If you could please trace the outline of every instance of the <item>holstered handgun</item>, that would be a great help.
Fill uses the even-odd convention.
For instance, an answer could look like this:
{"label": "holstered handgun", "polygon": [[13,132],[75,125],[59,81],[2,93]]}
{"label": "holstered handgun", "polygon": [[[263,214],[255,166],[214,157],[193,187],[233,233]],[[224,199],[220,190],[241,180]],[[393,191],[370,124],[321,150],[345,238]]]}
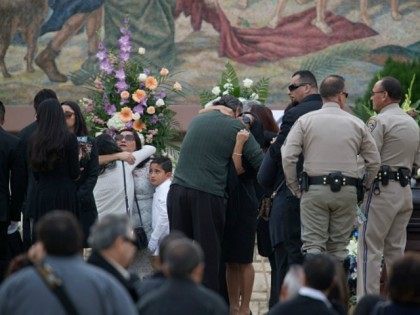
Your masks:
{"label": "holstered handgun", "polygon": [[308,191],[309,189],[309,178],[307,173],[302,171],[301,176],[299,180],[300,182],[300,188],[302,192],[304,191]]}
{"label": "holstered handgun", "polygon": [[382,165],[380,168],[378,175],[379,182],[380,180],[382,184],[384,186],[385,186],[389,184],[389,181],[391,170],[390,166],[386,165]]}
{"label": "holstered handgun", "polygon": [[362,202],[364,198],[365,190],[363,184],[363,179],[359,178],[357,182],[357,187],[356,185],[357,193],[357,202],[360,203]]}
{"label": "holstered handgun", "polygon": [[401,185],[403,187],[407,186],[410,182],[410,177],[411,173],[410,169],[401,167],[401,168],[398,169],[398,178]]}
{"label": "holstered handgun", "polygon": [[341,172],[335,172],[328,174],[328,181],[332,192],[337,192],[341,190],[341,187],[343,183],[343,176]]}

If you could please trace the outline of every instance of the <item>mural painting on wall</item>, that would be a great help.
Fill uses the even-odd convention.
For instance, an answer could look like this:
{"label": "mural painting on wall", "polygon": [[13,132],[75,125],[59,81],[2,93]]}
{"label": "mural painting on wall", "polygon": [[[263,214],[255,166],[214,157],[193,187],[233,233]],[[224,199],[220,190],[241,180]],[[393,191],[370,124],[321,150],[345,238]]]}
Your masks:
{"label": "mural painting on wall", "polygon": [[420,1],[416,0],[152,0],[0,0],[0,92],[0,98],[8,105],[21,105],[30,104],[34,92],[43,87],[55,88],[62,99],[78,100],[89,92],[84,85],[86,81],[97,70],[96,53],[101,37],[107,47],[112,49],[117,41],[122,20],[129,18],[134,50],[143,47],[147,49],[146,57],[157,66],[169,66],[178,73],[175,78],[183,84],[187,97],[181,103],[198,104],[198,94],[216,82],[227,61],[232,63],[241,77],[269,77],[271,95],[266,104],[285,106],[288,100],[286,88],[290,77],[294,71],[305,68],[313,71],[319,79],[330,73],[341,73],[347,80],[353,97],[362,94],[367,83],[389,55],[402,60],[418,59],[420,51]]}

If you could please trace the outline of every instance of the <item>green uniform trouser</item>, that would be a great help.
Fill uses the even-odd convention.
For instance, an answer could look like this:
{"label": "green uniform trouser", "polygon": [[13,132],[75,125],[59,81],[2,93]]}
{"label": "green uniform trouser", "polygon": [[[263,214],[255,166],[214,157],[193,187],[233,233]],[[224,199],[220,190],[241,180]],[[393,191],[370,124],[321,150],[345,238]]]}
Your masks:
{"label": "green uniform trouser", "polygon": [[357,260],[357,294],[359,298],[366,294],[380,294],[380,275],[382,254],[388,271],[394,262],[404,254],[407,234],[406,229],[412,213],[413,208],[412,203],[412,194],[410,186],[402,187],[399,182],[391,180],[387,186],[380,185],[380,195],[375,195],[373,190],[369,191],[364,200],[363,207],[367,221],[359,227],[358,255]]}
{"label": "green uniform trouser", "polygon": [[343,186],[339,192],[332,192],[329,185],[310,185],[308,191],[303,193],[300,206],[301,212],[301,235],[303,244],[302,248],[304,252],[315,254],[323,252],[327,252],[334,256],[342,262],[347,256],[347,248],[351,232],[355,223],[357,199],[356,188],[353,186]]}
{"label": "green uniform trouser", "polygon": [[174,40],[175,30],[173,13],[175,0],[150,0],[146,1],[130,0],[106,0],[104,5],[105,11],[104,19],[105,35],[105,43],[108,48],[118,48],[118,39],[120,36],[120,28],[125,18],[129,18],[129,27],[132,37],[132,48],[135,55],[139,47],[147,48],[145,57],[157,66],[161,67],[165,66],[168,67],[172,65],[175,54],[175,45]]}

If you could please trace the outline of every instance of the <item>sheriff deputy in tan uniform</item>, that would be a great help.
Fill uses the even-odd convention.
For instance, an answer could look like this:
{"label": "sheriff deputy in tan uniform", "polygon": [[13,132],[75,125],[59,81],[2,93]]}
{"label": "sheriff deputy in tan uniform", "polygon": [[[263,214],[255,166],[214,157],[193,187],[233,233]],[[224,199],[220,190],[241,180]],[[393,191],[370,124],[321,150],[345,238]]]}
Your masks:
{"label": "sheriff deputy in tan uniform", "polygon": [[[282,161],[287,184],[293,193],[300,199],[303,251],[309,254],[328,252],[343,262],[347,254],[347,247],[352,229],[354,225],[357,211],[357,191],[356,186],[371,185],[379,169],[380,157],[373,138],[365,124],[358,118],[343,110],[348,95],[343,77],[336,75],[332,75],[325,78],[320,86],[320,94],[323,100],[323,107],[319,110],[308,113],[299,118],[292,128],[282,149]],[[367,174],[363,183],[358,177],[357,155],[364,157]],[[302,151],[304,158],[302,181],[299,188],[296,164]]]}
{"label": "sheriff deputy in tan uniform", "polygon": [[391,77],[385,77],[374,85],[371,98],[374,110],[379,114],[369,119],[367,124],[379,150],[381,158],[381,167],[378,176],[365,199],[363,207],[367,219],[359,229],[358,256],[357,294],[359,298],[366,294],[380,294],[380,269],[383,254],[388,271],[392,265],[394,261],[403,255],[406,243],[406,228],[412,213],[412,195],[410,185],[410,177],[413,165],[419,165],[419,128],[414,119],[403,111],[398,104],[402,98],[402,89],[399,81]]}

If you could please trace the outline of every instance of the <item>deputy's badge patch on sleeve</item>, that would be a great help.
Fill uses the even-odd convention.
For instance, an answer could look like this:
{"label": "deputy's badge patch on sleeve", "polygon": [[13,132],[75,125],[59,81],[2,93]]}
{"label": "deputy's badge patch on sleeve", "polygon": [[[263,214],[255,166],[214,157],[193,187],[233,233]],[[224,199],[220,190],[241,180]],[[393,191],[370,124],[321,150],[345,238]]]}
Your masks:
{"label": "deputy's badge patch on sleeve", "polygon": [[377,118],[375,117],[371,117],[367,122],[366,124],[367,126],[371,133],[376,127],[377,125]]}

